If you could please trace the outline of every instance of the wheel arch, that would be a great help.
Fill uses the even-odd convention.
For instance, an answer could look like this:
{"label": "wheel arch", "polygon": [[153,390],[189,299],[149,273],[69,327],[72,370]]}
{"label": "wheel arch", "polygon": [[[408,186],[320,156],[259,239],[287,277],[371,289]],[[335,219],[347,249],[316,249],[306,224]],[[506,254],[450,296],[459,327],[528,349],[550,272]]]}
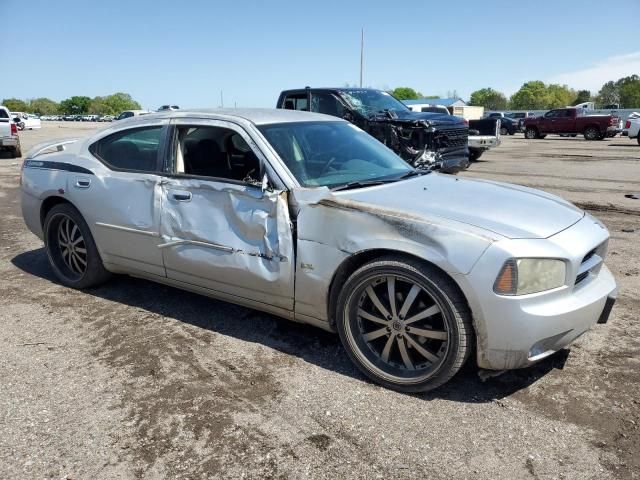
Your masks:
{"label": "wheel arch", "polygon": [[334,273],[330,283],[327,299],[327,318],[329,323],[332,327],[335,325],[337,304],[340,290],[350,275],[363,265],[376,259],[391,255],[393,255],[416,261],[437,270],[449,279],[454,287],[458,290],[460,294],[465,300],[471,310],[470,304],[463,290],[453,276],[436,264],[420,256],[402,251],[386,248],[375,248],[361,251],[353,254],[342,261]]}
{"label": "wheel arch", "polygon": [[43,200],[40,209],[40,226],[44,228],[44,222],[49,211],[57,205],[65,203],[71,205],[77,209],[77,208],[72,202],[65,198],[60,196],[55,195],[51,195]]}

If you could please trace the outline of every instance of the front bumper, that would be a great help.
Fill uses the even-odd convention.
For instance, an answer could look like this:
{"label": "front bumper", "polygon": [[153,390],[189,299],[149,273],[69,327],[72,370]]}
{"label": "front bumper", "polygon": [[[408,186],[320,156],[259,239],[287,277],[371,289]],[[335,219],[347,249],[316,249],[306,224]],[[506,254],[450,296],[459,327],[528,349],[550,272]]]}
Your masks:
{"label": "front bumper", "polygon": [[552,257],[568,259],[566,284],[553,290],[521,296],[502,296],[494,293],[492,287],[505,258],[505,247],[491,246],[461,283],[473,311],[477,342],[477,357],[479,368],[501,370],[527,367],[567,346],[597,323],[606,322],[617,295],[617,287],[614,277],[605,265],[601,264],[583,280],[575,284],[577,274],[585,254],[598,245],[605,245],[609,234],[588,215],[575,225],[547,239],[534,239],[508,240],[497,242],[513,247],[512,256]]}

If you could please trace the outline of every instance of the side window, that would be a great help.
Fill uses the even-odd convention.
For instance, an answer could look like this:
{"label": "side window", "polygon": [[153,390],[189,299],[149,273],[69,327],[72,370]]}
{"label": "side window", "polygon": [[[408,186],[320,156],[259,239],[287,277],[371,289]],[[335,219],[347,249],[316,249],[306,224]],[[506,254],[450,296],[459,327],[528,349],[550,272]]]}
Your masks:
{"label": "side window", "polygon": [[0,119],[9,119],[9,115],[7,111],[4,109],[0,109]]}
{"label": "side window", "polygon": [[175,174],[181,175],[210,177],[245,182],[259,181],[260,177],[260,161],[251,148],[240,134],[234,130],[220,127],[179,126],[176,132],[176,149],[174,153],[175,163],[174,170]]}
{"label": "side window", "polygon": [[344,116],[344,108],[337,98],[330,94],[326,93],[312,93],[311,100],[311,111],[325,114],[341,118]]}
{"label": "side window", "polygon": [[552,110],[548,112],[545,115],[546,118],[556,118],[563,115],[561,110]]}
{"label": "side window", "polygon": [[156,172],[158,163],[158,153],[162,132],[162,126],[154,127],[140,128],[118,132],[102,139],[90,146],[90,152],[101,160],[109,167],[116,170],[128,170],[146,172]]}
{"label": "side window", "polygon": [[285,98],[283,105],[283,109],[294,110],[308,111],[307,98],[306,93],[301,94],[297,94],[289,95]]}

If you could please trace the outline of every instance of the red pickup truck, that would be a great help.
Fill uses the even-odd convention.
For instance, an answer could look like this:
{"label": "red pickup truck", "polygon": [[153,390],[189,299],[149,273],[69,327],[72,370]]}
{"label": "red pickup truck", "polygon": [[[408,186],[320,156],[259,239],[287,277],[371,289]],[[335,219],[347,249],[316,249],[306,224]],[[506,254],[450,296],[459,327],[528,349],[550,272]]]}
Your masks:
{"label": "red pickup truck", "polygon": [[543,138],[548,134],[566,134],[574,136],[577,134],[583,134],[586,140],[601,140],[607,137],[615,136],[619,130],[618,126],[619,118],[611,115],[588,115],[584,113],[583,109],[573,108],[563,108],[549,111],[542,116],[525,119],[524,123],[525,133],[525,137],[529,139],[536,139]]}

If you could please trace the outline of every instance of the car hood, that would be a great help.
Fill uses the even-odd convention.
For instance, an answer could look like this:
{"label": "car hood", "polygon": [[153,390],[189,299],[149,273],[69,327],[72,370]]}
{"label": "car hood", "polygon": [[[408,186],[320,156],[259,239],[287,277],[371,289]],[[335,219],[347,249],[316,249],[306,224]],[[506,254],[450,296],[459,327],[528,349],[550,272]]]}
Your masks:
{"label": "car hood", "polygon": [[461,118],[454,116],[445,114],[429,112],[418,112],[399,110],[394,110],[391,115],[385,112],[381,112],[370,117],[369,121],[386,122],[408,122],[425,121],[435,125],[454,125],[465,126],[464,122]]}
{"label": "car hood", "polygon": [[336,197],[403,212],[411,216],[419,216],[427,219],[437,217],[449,219],[487,230],[509,238],[546,238],[559,232],[578,222],[584,216],[584,212],[568,202],[554,195],[530,188],[498,182],[462,178],[446,175],[432,173],[423,176],[393,183],[335,193]]}

